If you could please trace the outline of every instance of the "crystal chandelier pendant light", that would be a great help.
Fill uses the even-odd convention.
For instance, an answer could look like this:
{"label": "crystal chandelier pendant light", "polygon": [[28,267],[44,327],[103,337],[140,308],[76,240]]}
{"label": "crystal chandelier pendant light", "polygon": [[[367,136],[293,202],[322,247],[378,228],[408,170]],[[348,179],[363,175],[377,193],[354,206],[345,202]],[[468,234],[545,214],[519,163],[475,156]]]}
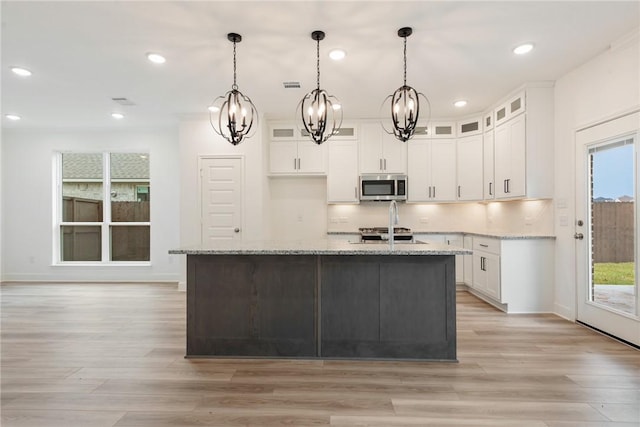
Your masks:
{"label": "crystal chandelier pendant light", "polygon": [[430,105],[428,100],[424,94],[418,92],[406,83],[407,64],[406,53],[407,37],[412,34],[412,28],[408,27],[404,27],[398,30],[398,36],[404,39],[404,64],[403,85],[385,99],[383,106],[390,100],[390,105],[392,126],[392,130],[385,129],[389,134],[393,134],[398,140],[405,142],[409,140],[414,134],[421,114],[421,108],[420,97],[426,102],[422,105],[427,110],[424,116],[428,117],[430,113]]}
{"label": "crystal chandelier pendant light", "polygon": [[337,98],[329,94],[320,88],[320,65],[319,46],[320,40],[324,40],[325,34],[323,31],[313,31],[310,37],[317,42],[317,85],[315,89],[305,95],[299,103],[297,109],[297,115],[301,117],[304,128],[312,140],[317,144],[321,144],[326,141],[332,136],[338,133],[342,123],[343,112],[340,103]]}
{"label": "crystal chandelier pendant light", "polygon": [[226,38],[233,43],[233,84],[231,90],[224,95],[216,98],[209,107],[210,117],[210,122],[215,132],[224,138],[233,145],[237,145],[247,138],[252,137],[258,126],[258,112],[251,99],[239,91],[236,80],[236,44],[242,41],[241,35],[234,33],[229,33]]}

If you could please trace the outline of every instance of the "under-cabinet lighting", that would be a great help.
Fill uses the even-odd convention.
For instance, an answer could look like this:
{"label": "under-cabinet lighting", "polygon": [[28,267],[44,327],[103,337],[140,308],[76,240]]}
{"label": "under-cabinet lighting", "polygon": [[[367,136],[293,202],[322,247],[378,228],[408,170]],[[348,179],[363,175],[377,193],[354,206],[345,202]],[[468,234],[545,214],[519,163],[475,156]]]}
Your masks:
{"label": "under-cabinet lighting", "polygon": [[124,114],[115,112],[111,114],[112,118],[119,120],[124,118]]}
{"label": "under-cabinet lighting", "polygon": [[15,121],[17,121],[21,119],[21,116],[14,114],[6,114],[5,117],[10,120]]}

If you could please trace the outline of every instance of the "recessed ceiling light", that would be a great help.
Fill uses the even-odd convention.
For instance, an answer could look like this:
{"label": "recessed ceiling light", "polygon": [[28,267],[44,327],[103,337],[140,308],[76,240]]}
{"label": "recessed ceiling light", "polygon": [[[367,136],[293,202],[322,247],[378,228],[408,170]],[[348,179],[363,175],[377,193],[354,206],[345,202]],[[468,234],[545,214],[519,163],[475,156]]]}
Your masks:
{"label": "recessed ceiling light", "polygon": [[329,52],[329,56],[332,60],[337,61],[344,59],[346,55],[346,52],[342,49],[334,49]]}
{"label": "recessed ceiling light", "polygon": [[209,106],[208,109],[210,112],[214,112],[214,113],[219,111],[220,110],[219,107],[215,106],[211,105],[213,106]]}
{"label": "recessed ceiling light", "polygon": [[465,100],[459,100],[454,102],[454,106],[459,108],[463,107],[467,105],[467,101]]}
{"label": "recessed ceiling light", "polygon": [[12,114],[6,114],[5,117],[10,120],[15,121],[17,121],[21,119],[22,118],[18,115]]}
{"label": "recessed ceiling light", "polygon": [[154,63],[158,64],[162,64],[166,62],[166,58],[163,56],[159,54],[155,53],[148,53],[147,56],[148,60]]}
{"label": "recessed ceiling light", "polygon": [[116,112],[112,113],[111,116],[115,119],[119,120],[124,118],[124,114]]}
{"label": "recessed ceiling light", "polygon": [[520,45],[513,49],[513,52],[518,55],[522,55],[525,54],[529,52],[533,49],[534,45],[531,43],[526,43],[521,45]]}
{"label": "recessed ceiling light", "polygon": [[32,72],[29,70],[25,68],[14,66],[9,68],[11,69],[11,71],[15,74],[23,77],[27,77],[32,75]]}

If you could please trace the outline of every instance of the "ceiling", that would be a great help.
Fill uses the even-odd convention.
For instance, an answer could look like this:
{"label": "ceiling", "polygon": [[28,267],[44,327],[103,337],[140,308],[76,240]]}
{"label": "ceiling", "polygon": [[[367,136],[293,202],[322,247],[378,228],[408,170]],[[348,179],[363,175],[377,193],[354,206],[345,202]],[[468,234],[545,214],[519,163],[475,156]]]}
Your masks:
{"label": "ceiling", "polygon": [[[479,113],[525,82],[556,79],[608,48],[612,42],[639,29],[640,1],[482,2],[430,1],[153,1],[47,2],[1,1],[2,41],[2,114],[15,113],[23,119],[13,123],[2,117],[3,128],[142,128],[176,126],[181,118],[202,115],[213,99],[229,90],[232,82],[232,45],[225,36],[229,32],[241,33],[243,41],[237,45],[238,86],[267,118],[294,118],[297,102],[316,85],[316,46],[309,34],[314,30],[324,30],[327,36],[321,43],[321,87],[342,101],[345,118],[379,117],[382,100],[402,84],[402,39],[397,36],[398,28],[411,25],[414,31],[407,41],[407,83],[425,94],[430,100],[433,118],[452,118]],[[511,49],[526,40],[535,43],[535,49],[527,55],[515,56]],[[347,57],[339,62],[331,61],[326,54],[336,46],[347,50]],[[151,51],[160,53],[168,59],[164,65],[151,64],[144,55]],[[18,77],[8,70],[16,64],[32,70],[32,77]],[[284,89],[283,81],[300,81],[301,89]],[[111,100],[123,96],[136,104],[124,107]],[[451,104],[458,99],[467,99],[468,105],[460,110]],[[120,110],[127,117],[116,122],[109,114]]]}

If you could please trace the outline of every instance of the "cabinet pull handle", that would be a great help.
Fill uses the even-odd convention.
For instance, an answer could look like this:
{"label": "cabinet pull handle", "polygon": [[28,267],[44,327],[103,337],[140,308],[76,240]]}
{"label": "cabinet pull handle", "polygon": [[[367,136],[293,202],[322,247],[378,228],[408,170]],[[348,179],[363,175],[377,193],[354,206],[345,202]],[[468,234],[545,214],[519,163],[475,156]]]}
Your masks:
{"label": "cabinet pull handle", "polygon": [[485,257],[481,257],[481,269],[482,271],[486,271],[485,263],[486,259]]}
{"label": "cabinet pull handle", "polygon": [[507,180],[505,180],[507,179],[503,180],[503,188],[505,195],[507,192]]}
{"label": "cabinet pull handle", "polygon": [[488,245],[486,244],[479,244],[479,246],[483,247],[488,248]]}
{"label": "cabinet pull handle", "polygon": [[437,187],[433,186],[433,198],[436,198],[436,188]]}
{"label": "cabinet pull handle", "polygon": [[382,158],[380,158],[379,161],[379,166],[380,164],[379,168],[382,172],[383,169]]}
{"label": "cabinet pull handle", "polygon": [[493,195],[492,190],[492,182],[489,182],[489,194],[490,196]]}
{"label": "cabinet pull handle", "polygon": [[428,197],[431,198],[431,186],[429,186],[428,189],[428,195],[429,193]]}
{"label": "cabinet pull handle", "polygon": [[298,159],[294,158],[294,170],[298,169],[297,168],[297,160]]}
{"label": "cabinet pull handle", "polygon": [[510,193],[510,179],[507,179],[506,182],[507,193]]}
{"label": "cabinet pull handle", "polygon": [[462,197],[461,196],[461,187],[459,184],[458,189],[458,198]]}
{"label": "cabinet pull handle", "polygon": [[356,187],[358,186],[354,187],[354,196],[357,201],[358,197],[358,187]]}
{"label": "cabinet pull handle", "polygon": [[387,168],[387,160],[385,157],[384,162],[384,169],[386,172]]}
{"label": "cabinet pull handle", "polygon": [[301,160],[302,159],[298,158],[298,170],[302,169],[301,168]]}

